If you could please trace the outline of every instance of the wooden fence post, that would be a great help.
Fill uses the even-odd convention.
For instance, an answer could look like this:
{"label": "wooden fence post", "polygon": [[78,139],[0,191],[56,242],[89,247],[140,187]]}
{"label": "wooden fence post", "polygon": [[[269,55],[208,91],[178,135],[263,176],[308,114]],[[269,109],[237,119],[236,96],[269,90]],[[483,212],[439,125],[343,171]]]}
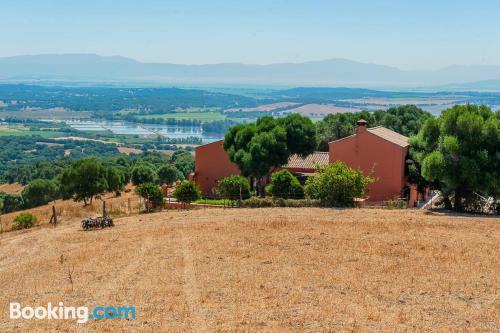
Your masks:
{"label": "wooden fence post", "polygon": [[57,216],[55,207],[53,204],[52,209],[52,215],[49,223],[54,225],[55,227],[57,224]]}
{"label": "wooden fence post", "polygon": [[105,217],[106,215],[106,201],[103,200],[103,205],[102,212],[103,210],[102,216]]}

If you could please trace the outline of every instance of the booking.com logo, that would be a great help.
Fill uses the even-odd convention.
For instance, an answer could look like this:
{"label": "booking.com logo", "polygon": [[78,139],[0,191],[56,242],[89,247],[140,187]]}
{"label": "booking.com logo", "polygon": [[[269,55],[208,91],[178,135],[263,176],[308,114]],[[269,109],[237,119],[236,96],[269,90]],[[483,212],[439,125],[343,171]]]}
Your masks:
{"label": "booking.com logo", "polygon": [[134,306],[95,306],[91,312],[87,306],[73,307],[75,306],[64,306],[63,302],[59,302],[58,306],[54,306],[49,302],[46,306],[32,307],[28,306],[22,307],[20,303],[11,302],[10,305],[10,319],[16,319],[59,320],[66,320],[73,319],[77,320],[77,323],[85,323],[89,320],[120,319],[130,320],[136,318],[136,310]]}

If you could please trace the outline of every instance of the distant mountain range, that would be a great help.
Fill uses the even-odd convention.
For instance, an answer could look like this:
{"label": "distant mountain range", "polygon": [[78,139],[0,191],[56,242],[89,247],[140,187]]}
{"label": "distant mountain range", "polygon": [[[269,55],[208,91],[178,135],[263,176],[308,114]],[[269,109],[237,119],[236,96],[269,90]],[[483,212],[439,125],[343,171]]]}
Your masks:
{"label": "distant mountain range", "polygon": [[89,54],[68,54],[48,55],[31,55],[0,58],[0,81],[14,82],[59,81],[82,82],[115,82],[201,85],[234,84],[244,85],[319,86],[344,86],[377,88],[448,87],[460,87],[470,89],[500,90],[500,66],[473,65],[469,66],[451,66],[438,70],[416,71],[405,71],[394,67],[363,63],[344,59],[336,59],[298,63],[288,63],[265,65],[256,65],[233,63],[198,65],[185,65],[161,63],[144,63],[128,58],[117,56],[108,57]]}

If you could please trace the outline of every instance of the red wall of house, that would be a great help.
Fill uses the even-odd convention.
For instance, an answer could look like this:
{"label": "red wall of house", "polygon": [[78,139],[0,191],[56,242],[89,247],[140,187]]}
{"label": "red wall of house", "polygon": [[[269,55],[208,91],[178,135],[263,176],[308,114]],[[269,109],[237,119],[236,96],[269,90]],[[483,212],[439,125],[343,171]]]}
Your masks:
{"label": "red wall of house", "polygon": [[195,181],[201,190],[203,195],[208,196],[212,195],[212,189],[217,186],[217,181],[228,176],[241,174],[237,166],[231,162],[223,147],[223,140],[197,147],[195,151]]}
{"label": "red wall of house", "polygon": [[385,140],[365,130],[362,133],[329,143],[329,162],[342,161],[354,169],[359,169],[366,175],[370,175],[375,178],[375,182],[369,186],[368,200],[372,202],[401,197],[401,192],[405,185],[405,160],[407,153],[407,148],[395,144]]}

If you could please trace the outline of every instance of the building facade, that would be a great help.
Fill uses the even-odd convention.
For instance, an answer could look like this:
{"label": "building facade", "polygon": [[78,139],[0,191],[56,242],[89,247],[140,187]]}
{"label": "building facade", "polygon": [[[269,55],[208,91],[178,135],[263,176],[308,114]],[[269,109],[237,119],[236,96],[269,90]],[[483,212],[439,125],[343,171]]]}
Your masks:
{"label": "building facade", "polygon": [[352,168],[362,171],[365,176],[370,176],[374,178],[375,182],[368,187],[369,190],[367,200],[373,202],[401,198],[403,195],[403,190],[406,186],[405,167],[409,147],[408,138],[398,133],[383,127],[379,127],[367,128],[367,123],[361,119],[357,125],[355,134],[329,143],[329,162],[342,161]]}
{"label": "building facade", "polygon": [[218,141],[200,146],[195,149],[195,171],[192,178],[196,183],[204,196],[209,196],[213,195],[213,188],[217,187],[217,182],[221,179],[231,175],[239,175],[240,173],[238,166],[230,161],[228,156],[223,147],[223,140]]}

